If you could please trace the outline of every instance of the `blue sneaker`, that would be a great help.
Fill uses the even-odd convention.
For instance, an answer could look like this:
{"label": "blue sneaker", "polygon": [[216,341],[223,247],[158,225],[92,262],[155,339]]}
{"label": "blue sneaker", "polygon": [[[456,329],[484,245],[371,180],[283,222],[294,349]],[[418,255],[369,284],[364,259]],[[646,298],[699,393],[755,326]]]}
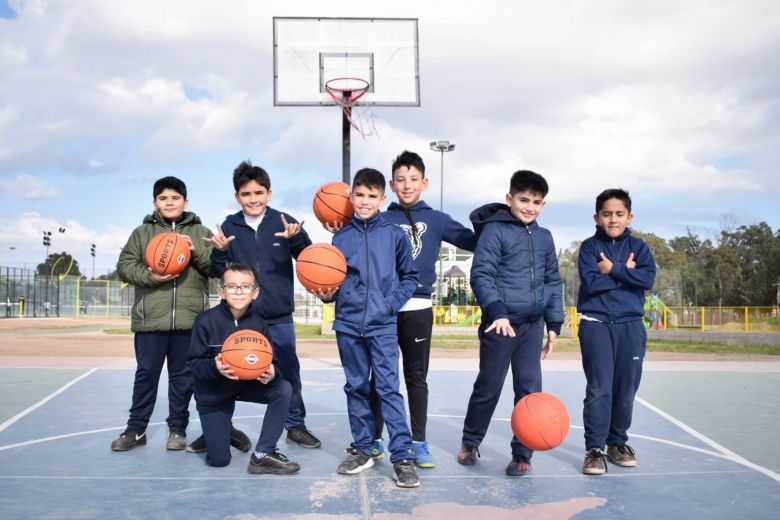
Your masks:
{"label": "blue sneaker", "polygon": [[413,441],[412,446],[412,450],[416,457],[415,464],[421,468],[433,468],[436,466],[436,462],[429,450],[427,441]]}
{"label": "blue sneaker", "polygon": [[374,439],[372,446],[372,458],[375,460],[383,459],[385,455],[383,443],[382,439]]}

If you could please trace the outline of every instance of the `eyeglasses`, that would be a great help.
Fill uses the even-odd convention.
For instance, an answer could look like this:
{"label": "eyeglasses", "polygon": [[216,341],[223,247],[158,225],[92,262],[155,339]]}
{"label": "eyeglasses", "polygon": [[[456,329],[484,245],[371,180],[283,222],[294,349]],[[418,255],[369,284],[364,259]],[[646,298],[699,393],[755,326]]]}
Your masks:
{"label": "eyeglasses", "polygon": [[228,284],[223,286],[223,289],[229,294],[250,294],[256,287],[256,285],[246,284],[239,285],[233,284]]}

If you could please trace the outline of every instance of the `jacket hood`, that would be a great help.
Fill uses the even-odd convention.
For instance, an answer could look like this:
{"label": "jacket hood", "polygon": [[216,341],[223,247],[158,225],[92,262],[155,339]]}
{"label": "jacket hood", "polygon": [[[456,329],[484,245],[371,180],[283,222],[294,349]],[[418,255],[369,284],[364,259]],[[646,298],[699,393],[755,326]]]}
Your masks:
{"label": "jacket hood", "polygon": [[[431,211],[433,210],[425,201],[419,200],[407,209],[411,211]],[[387,211],[403,211],[404,207],[394,201],[388,206]]]}
{"label": "jacket hood", "polygon": [[[176,222],[176,226],[198,224],[202,224],[200,218],[195,213],[184,211],[180,220]],[[143,224],[158,224],[166,227],[170,227],[170,223],[160,215],[158,211],[154,211],[153,213],[146,216],[143,220]]]}
{"label": "jacket hood", "polygon": [[478,237],[487,223],[496,221],[512,223],[522,226],[531,227],[539,226],[535,220],[529,226],[524,224],[512,214],[507,205],[503,203],[489,203],[478,208],[471,212],[469,218]]}

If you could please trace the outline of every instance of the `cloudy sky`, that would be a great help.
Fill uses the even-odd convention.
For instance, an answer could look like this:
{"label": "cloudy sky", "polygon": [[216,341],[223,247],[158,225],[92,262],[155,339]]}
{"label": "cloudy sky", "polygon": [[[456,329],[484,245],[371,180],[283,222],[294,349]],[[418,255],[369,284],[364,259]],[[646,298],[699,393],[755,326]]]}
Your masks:
{"label": "cloudy sky", "polygon": [[318,185],[341,178],[341,114],[333,107],[273,107],[272,17],[278,16],[419,18],[420,107],[378,107],[373,110],[378,135],[363,139],[352,133],[352,167],[373,166],[388,174],[391,161],[403,148],[419,152],[427,163],[430,184],[425,200],[440,207],[440,156],[428,148],[431,140],[450,140],[457,148],[445,157],[444,209],[463,222],[478,204],[503,200],[512,171],[529,168],[545,175],[552,187],[540,223],[552,230],[559,248],[592,234],[593,199],[605,187],[626,187],[634,198],[635,228],[669,238],[691,231],[713,237],[726,221],[747,225],[765,221],[778,230],[780,142],[780,3],[774,0],[604,1],[505,1],[457,2],[431,1],[206,1],[0,0],[0,265],[32,267],[43,259],[42,230],[54,231],[52,252],[66,250],[91,274],[90,243],[97,244],[96,274],[111,270],[128,235],[152,207],[151,183],[163,175],[177,175],[188,184],[190,206],[210,228],[236,210],[230,178],[234,167],[245,158],[269,170],[274,194],[271,205],[301,218],[315,241],[329,240],[312,215],[311,198]]}

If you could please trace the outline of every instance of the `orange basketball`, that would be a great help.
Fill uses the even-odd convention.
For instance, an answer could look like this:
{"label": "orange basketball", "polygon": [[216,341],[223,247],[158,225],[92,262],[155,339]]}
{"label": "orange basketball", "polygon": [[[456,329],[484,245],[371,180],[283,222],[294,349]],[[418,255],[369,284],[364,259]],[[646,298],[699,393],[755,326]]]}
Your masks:
{"label": "orange basketball", "polygon": [[341,251],[334,246],[324,243],[317,243],[309,246],[300,253],[296,260],[296,273],[299,281],[308,290],[332,290],[338,288],[345,278],[347,271],[346,261]]}
{"label": "orange basketball", "polygon": [[190,252],[189,243],[182,235],[170,232],[157,235],[150,240],[146,250],[146,261],[148,266],[156,273],[162,275],[175,275],[181,273],[187,266],[190,260]]}
{"label": "orange basketball", "polygon": [[319,188],[315,194],[313,202],[313,210],[318,220],[322,223],[334,224],[334,222],[346,224],[351,220],[353,213],[353,207],[350,198],[351,189],[348,185],[342,182],[330,182]]}
{"label": "orange basketball", "polygon": [[568,434],[569,430],[569,414],[564,404],[556,397],[547,393],[539,392],[526,395],[516,404],[511,417],[511,424],[514,435],[519,442],[532,450],[543,451],[553,449],[562,443]]}
{"label": "orange basketball", "polygon": [[266,372],[273,359],[273,353],[271,345],[265,336],[254,330],[245,329],[234,332],[223,342],[221,353],[222,363],[229,366],[238,378],[244,380],[251,380],[256,379]]}

